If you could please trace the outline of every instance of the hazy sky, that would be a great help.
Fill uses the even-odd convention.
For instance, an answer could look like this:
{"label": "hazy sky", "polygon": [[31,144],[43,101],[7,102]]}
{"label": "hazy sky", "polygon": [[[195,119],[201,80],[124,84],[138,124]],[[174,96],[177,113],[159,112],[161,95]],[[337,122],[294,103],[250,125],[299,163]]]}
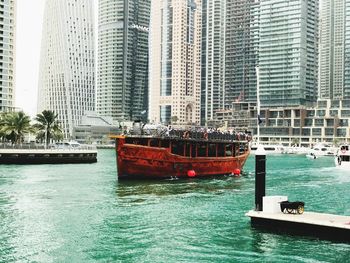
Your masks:
{"label": "hazy sky", "polygon": [[[45,0],[17,0],[17,11],[16,46],[16,106],[23,109],[24,111],[32,116],[35,116],[37,104],[37,95],[39,71],[40,51],[41,44],[42,24]],[[95,5],[95,21],[97,17],[96,10],[97,12],[97,0],[93,0]]]}

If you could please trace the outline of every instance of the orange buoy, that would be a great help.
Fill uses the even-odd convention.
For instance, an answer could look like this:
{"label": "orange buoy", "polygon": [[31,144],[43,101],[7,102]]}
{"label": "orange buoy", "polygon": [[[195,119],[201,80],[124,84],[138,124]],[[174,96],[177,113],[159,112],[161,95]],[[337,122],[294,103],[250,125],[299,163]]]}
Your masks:
{"label": "orange buoy", "polygon": [[193,170],[188,170],[187,173],[188,177],[195,177],[196,175],[195,171]]}
{"label": "orange buoy", "polygon": [[237,168],[233,170],[233,174],[236,176],[239,176],[241,173],[240,169]]}

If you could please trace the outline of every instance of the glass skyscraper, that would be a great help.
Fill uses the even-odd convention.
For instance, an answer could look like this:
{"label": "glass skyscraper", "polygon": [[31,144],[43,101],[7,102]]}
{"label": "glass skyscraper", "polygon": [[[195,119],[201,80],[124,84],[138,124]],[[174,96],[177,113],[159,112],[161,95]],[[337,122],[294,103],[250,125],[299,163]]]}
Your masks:
{"label": "glass skyscraper", "polygon": [[95,63],[94,40],[93,9],[93,4],[92,0],[46,0],[44,15],[39,76],[38,103],[38,112],[45,110],[51,110],[58,114],[58,118],[63,129],[65,138],[69,140],[72,135],[74,126],[80,124],[82,116],[88,111],[93,111],[95,103]]}
{"label": "glass skyscraper", "polygon": [[16,16],[16,0],[8,0],[6,1],[1,1],[0,4],[0,111],[11,111],[14,109],[15,93],[15,86],[14,82],[15,78],[15,38]]}
{"label": "glass skyscraper", "polygon": [[260,0],[260,13],[259,32],[260,36],[259,51],[260,81],[260,99],[262,106],[268,107],[289,106],[312,105],[316,102],[318,85],[318,30],[319,0],[302,1],[298,0],[287,1],[283,0]]}
{"label": "glass skyscraper", "polygon": [[148,104],[148,48],[148,43],[150,12],[151,0],[100,0],[99,3],[98,70],[97,83],[97,111],[100,115],[112,117],[114,121],[122,122],[125,121],[132,121],[146,116]]}
{"label": "glass skyscraper", "polygon": [[226,4],[226,22],[225,53],[225,96],[224,102],[225,108],[231,108],[233,101],[240,101],[251,102],[256,101],[256,74],[255,69],[258,62],[259,26],[259,3],[254,0],[228,0]]}

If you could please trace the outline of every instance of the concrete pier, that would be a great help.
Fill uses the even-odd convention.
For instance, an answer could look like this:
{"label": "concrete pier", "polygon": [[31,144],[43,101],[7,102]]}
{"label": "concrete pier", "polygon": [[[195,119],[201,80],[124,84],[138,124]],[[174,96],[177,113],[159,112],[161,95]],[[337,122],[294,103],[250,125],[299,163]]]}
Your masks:
{"label": "concrete pier", "polygon": [[281,203],[288,200],[288,196],[265,196],[266,157],[263,151],[256,154],[255,189],[255,210],[250,211],[245,215],[251,218],[251,226],[278,233],[282,232],[306,236],[312,236],[324,239],[333,240],[344,242],[350,242],[350,216],[344,216],[311,212],[304,212],[304,203],[299,201],[297,203],[299,207],[301,202],[302,204],[301,210],[291,207],[284,209],[285,214],[281,210]]}
{"label": "concrete pier", "polygon": [[344,216],[329,214],[310,212],[305,212],[302,214],[285,214],[281,212],[277,213],[270,213],[259,211],[255,211],[251,210],[245,215],[251,218],[251,223],[253,227],[258,227],[279,232],[284,232],[292,234],[304,235],[316,237],[324,239],[340,241],[350,242],[350,216]]}
{"label": "concrete pier", "polygon": [[89,149],[31,149],[0,149],[0,164],[53,164],[76,163],[92,163],[97,162],[97,150]]}

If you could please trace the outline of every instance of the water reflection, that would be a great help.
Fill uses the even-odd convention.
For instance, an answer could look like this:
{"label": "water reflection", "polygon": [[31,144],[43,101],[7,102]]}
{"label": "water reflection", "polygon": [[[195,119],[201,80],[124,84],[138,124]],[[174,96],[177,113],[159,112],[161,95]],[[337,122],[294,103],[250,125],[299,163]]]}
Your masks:
{"label": "water reflection", "polygon": [[244,183],[245,178],[227,177],[222,177],[218,179],[183,179],[161,180],[157,181],[141,180],[120,180],[116,182],[116,193],[118,197],[124,197],[138,195],[138,196],[149,195],[161,196],[178,195],[193,193],[204,195],[207,194],[220,194],[224,191],[237,191],[241,190]]}

